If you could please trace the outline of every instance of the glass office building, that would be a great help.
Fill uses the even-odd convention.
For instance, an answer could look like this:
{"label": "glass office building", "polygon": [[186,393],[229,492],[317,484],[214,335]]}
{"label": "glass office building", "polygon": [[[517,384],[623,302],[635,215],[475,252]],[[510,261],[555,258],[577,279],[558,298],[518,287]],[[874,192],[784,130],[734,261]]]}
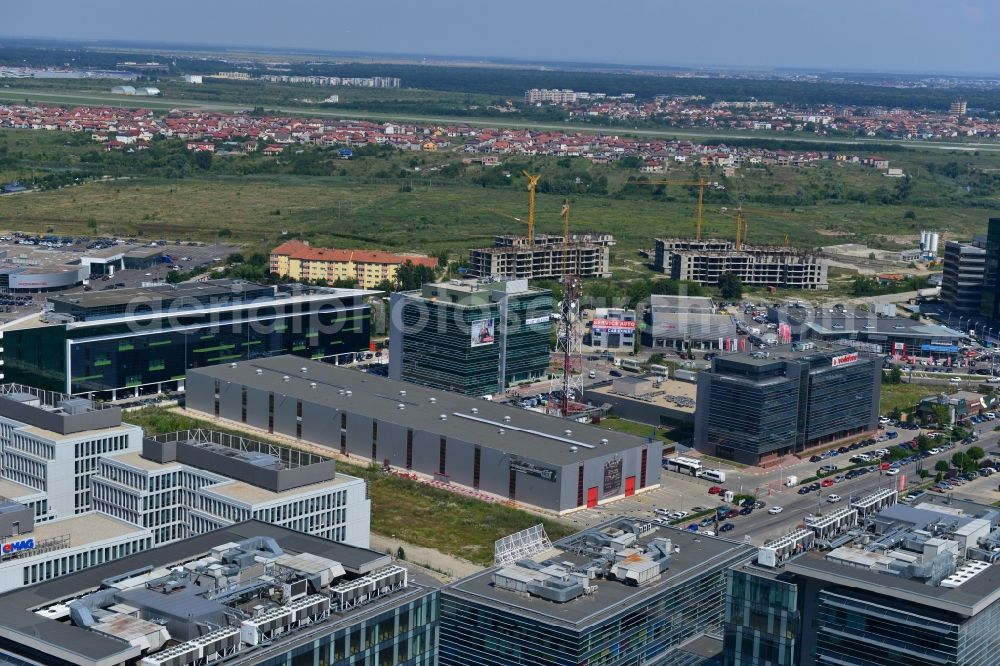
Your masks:
{"label": "glass office building", "polygon": [[[637,585],[611,576],[589,579],[594,590],[571,599],[552,599],[528,583],[526,594],[496,582],[497,576],[516,581],[534,580],[541,588],[548,573],[561,577],[564,570],[579,566],[580,572],[595,564],[583,541],[595,544],[602,539],[589,530],[554,544],[562,552],[546,561],[492,569],[469,577],[443,590],[441,600],[441,666],[521,666],[540,664],[575,666],[613,666],[684,663],[691,656],[678,654],[679,649],[694,638],[721,630],[726,568],[749,559],[754,550],[745,545],[670,528],[639,527],[641,533],[633,543],[635,561],[642,561],[644,548],[658,539],[666,540],[672,553],[667,568]],[[618,519],[594,530],[602,535],[627,533],[634,523]]]}
{"label": "glass office building", "polygon": [[284,354],[292,354],[313,359],[350,360],[356,352],[368,349],[370,338],[370,307],[362,298],[371,292],[356,290],[312,289],[285,286],[276,288],[229,280],[203,282],[50,297],[51,311],[36,319],[10,326],[2,331],[4,370],[7,379],[47,389],[112,399],[181,388],[186,370],[226,362]]}
{"label": "glass office building", "polygon": [[825,443],[877,428],[881,366],[877,359],[847,346],[820,342],[804,342],[715,357],[711,369],[699,373],[695,422],[695,448],[706,453],[746,464],[757,465]]}
{"label": "glass office building", "polygon": [[549,370],[552,299],[551,291],[527,287],[527,279],[499,281],[458,280],[424,285],[421,290],[394,294],[391,302],[390,377],[471,396],[494,394],[512,385],[545,377]]}
{"label": "glass office building", "polygon": [[[857,499],[826,518],[842,521],[840,530],[822,531],[823,549],[785,550],[781,538],[765,545],[757,562],[735,566],[727,572],[723,665],[730,666],[990,666],[1000,663],[1000,567],[992,550],[1000,537],[1000,520],[994,507],[963,501],[955,503],[947,498],[923,498],[914,505],[893,505],[895,493],[880,493],[889,503],[877,512],[865,511],[874,495]],[[865,515],[864,528],[846,517],[852,510]],[[819,526],[819,521],[807,519],[807,525]],[[802,533],[828,527],[807,527]]]}
{"label": "glass office building", "polygon": [[793,582],[783,580],[772,571],[747,566],[730,570],[726,582],[726,599],[723,666],[791,666],[796,663],[797,640],[801,632],[801,615],[798,608],[798,586]]}
{"label": "glass office building", "polygon": [[981,299],[980,315],[994,321],[1000,321],[1000,218],[990,218],[988,222],[985,259],[984,280]]}

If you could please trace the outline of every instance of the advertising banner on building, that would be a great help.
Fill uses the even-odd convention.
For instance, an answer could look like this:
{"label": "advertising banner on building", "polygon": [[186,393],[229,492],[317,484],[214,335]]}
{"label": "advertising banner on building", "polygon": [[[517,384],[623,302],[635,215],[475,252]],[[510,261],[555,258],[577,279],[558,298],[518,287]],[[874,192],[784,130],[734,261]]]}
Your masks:
{"label": "advertising banner on building", "polygon": [[471,322],[471,346],[474,347],[492,344],[494,343],[494,319],[484,319]]}
{"label": "advertising banner on building", "polygon": [[856,352],[846,354],[834,357],[831,360],[831,365],[834,367],[845,365],[859,361],[859,354]]}
{"label": "advertising banner on building", "polygon": [[623,463],[623,459],[619,459],[606,462],[604,470],[603,489],[604,496],[610,496],[620,494],[622,483]]}
{"label": "advertising banner on building", "polygon": [[525,320],[525,325],[534,325],[546,323],[549,323],[550,318],[547,314],[543,316],[529,318]]}
{"label": "advertising banner on building", "polygon": [[522,460],[512,459],[509,465],[510,470],[530,475],[547,481],[554,482],[557,480],[557,472],[553,469],[539,466],[531,462]]}
{"label": "advertising banner on building", "polygon": [[636,322],[632,321],[616,319],[594,319],[591,327],[593,332],[620,333],[626,333],[633,332],[636,326]]}

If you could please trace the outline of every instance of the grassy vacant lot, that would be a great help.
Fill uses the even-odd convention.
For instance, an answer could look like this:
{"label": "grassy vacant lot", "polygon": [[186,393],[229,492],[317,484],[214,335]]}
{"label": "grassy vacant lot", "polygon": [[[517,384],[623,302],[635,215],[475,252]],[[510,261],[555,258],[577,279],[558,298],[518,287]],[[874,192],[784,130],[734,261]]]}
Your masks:
{"label": "grassy vacant lot", "polygon": [[[383,535],[390,535],[419,546],[427,547],[483,565],[491,564],[495,540],[543,521],[549,537],[555,540],[576,531],[561,521],[543,519],[536,515],[501,504],[491,504],[432,488],[420,483],[385,474],[378,469],[337,461],[338,471],[366,479],[372,504],[371,531]],[[225,430],[208,421],[197,419],[160,408],[148,408],[125,414],[125,421],[144,427],[148,435],[194,428]],[[229,430],[239,435],[247,434]]]}
{"label": "grassy vacant lot", "polygon": [[904,412],[911,410],[918,403],[921,398],[948,390],[937,387],[918,384],[887,384],[883,383],[881,389],[880,414],[887,414],[898,408]]}

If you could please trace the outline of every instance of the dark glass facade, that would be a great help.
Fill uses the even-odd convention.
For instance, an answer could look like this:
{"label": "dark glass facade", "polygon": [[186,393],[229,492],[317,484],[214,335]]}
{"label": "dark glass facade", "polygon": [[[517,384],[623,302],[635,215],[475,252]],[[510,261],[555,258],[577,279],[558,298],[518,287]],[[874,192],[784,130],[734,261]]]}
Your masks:
{"label": "dark glass facade", "polygon": [[981,315],[995,321],[1000,321],[1000,218],[990,218],[988,222],[984,278],[984,282],[980,312]]}
{"label": "dark glass facade", "polygon": [[[443,298],[430,298],[408,294],[394,296],[392,311],[392,353],[398,361],[391,361],[390,377],[471,396],[494,394],[511,384],[546,377],[550,361],[550,316],[552,305],[551,291],[537,289],[508,295],[483,290],[463,302],[449,302]],[[494,335],[493,342],[482,344],[473,339],[474,323],[492,319]],[[501,364],[504,369],[501,387]]]}
{"label": "dark glass facade", "polygon": [[370,617],[361,622],[341,627],[331,633],[289,650],[286,653],[252,662],[266,666],[433,666],[438,663],[438,591],[417,600]]}
{"label": "dark glass facade", "polygon": [[764,356],[754,357],[744,353],[732,354],[714,359],[712,369],[699,374],[695,423],[695,446],[701,451],[746,464],[758,464],[766,460],[802,451],[810,447],[870,430],[877,426],[881,365],[874,359],[847,347],[834,346],[797,351],[788,347],[775,347]]}
{"label": "dark glass facade", "polygon": [[291,303],[253,303],[240,308],[212,312],[184,311],[170,315],[155,315],[124,320],[115,317],[68,324],[56,324],[6,331],[3,338],[6,380],[73,394],[92,393],[102,397],[116,397],[121,390],[153,392],[174,387],[190,368],[288,353],[309,358],[321,358],[368,349],[370,338],[370,307],[356,299],[335,302],[311,301]]}
{"label": "dark glass facade", "polygon": [[726,587],[726,600],[723,666],[792,666],[797,663],[796,652],[801,631],[801,617],[798,607],[799,588],[796,584],[766,575],[752,575],[741,569],[734,569],[728,573]]}
{"label": "dark glass facade", "polygon": [[669,663],[670,654],[685,642],[702,633],[717,631],[721,625],[723,597],[723,570],[715,570],[686,581],[680,586],[669,588],[599,623],[575,629],[562,624],[553,624],[541,621],[530,613],[522,613],[483,601],[477,601],[445,592],[441,599],[441,649],[440,662],[442,666],[526,666],[538,664],[569,666],[616,666]]}

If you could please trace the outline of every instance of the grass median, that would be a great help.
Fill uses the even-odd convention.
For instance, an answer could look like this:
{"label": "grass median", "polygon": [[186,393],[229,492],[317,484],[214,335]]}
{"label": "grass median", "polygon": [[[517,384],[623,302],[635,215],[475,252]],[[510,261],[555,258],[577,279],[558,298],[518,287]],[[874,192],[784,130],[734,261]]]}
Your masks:
{"label": "grass median", "polygon": [[[364,466],[337,460],[338,471],[366,479],[371,500],[371,532],[395,537],[418,546],[426,547],[482,565],[492,564],[494,543],[497,539],[542,522],[552,541],[577,531],[571,526],[558,520],[546,519],[525,511],[502,504],[490,503],[462,496],[383,472],[376,466]],[[123,420],[143,427],[149,435],[196,428],[217,430],[264,441],[268,440],[255,434],[222,427],[214,423],[157,407],[152,407],[125,413]],[[277,445],[290,446],[283,442],[273,441]]]}

